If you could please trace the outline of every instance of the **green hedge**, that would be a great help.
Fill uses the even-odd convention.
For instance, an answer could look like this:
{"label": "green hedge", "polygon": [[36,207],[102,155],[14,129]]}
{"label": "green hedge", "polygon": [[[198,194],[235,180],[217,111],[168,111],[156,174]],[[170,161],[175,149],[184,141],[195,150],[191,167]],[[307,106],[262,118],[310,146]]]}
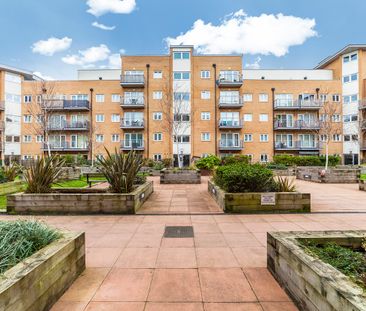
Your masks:
{"label": "green hedge", "polygon": [[209,156],[198,159],[195,163],[195,166],[199,169],[203,169],[210,170],[214,169],[214,167],[218,166],[222,163],[221,162],[220,158],[214,155],[209,155]]}
{"label": "green hedge", "polygon": [[[275,155],[273,158],[273,164],[279,165],[292,166],[324,166],[325,164],[325,160],[326,160],[325,156],[302,156],[280,155]],[[330,155],[329,158],[329,166],[335,166],[340,164],[341,162],[341,157],[337,156]]]}
{"label": "green hedge", "polygon": [[217,168],[214,177],[214,181],[217,185],[223,189],[228,192],[236,193],[245,192],[265,192],[276,191],[277,187],[273,177],[273,172],[269,169],[260,164],[256,164],[250,165],[243,163],[237,163],[233,164],[225,165]]}
{"label": "green hedge", "polygon": [[233,155],[231,156],[227,156],[222,158],[222,165],[225,165],[239,163],[249,164],[250,162],[250,158],[246,155]]}

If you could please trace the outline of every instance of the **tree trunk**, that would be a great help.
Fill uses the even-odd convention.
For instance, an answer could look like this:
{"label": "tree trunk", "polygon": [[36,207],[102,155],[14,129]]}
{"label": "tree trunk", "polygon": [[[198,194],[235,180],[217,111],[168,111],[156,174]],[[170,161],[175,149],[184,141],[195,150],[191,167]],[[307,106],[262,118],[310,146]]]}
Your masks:
{"label": "tree trunk", "polygon": [[328,170],[329,154],[329,142],[327,142],[326,145],[325,151],[326,155],[325,153],[326,158],[325,163],[325,170]]}
{"label": "tree trunk", "polygon": [[180,145],[181,144],[177,143],[177,154],[178,162],[178,166],[181,170],[183,167],[183,154],[182,156],[182,160],[181,158],[180,149]]}

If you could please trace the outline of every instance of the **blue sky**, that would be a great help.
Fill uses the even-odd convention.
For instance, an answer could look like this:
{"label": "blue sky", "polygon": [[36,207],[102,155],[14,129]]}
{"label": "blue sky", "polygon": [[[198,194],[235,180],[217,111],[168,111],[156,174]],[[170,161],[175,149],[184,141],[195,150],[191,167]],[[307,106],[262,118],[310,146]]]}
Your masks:
{"label": "blue sky", "polygon": [[[244,53],[244,64],[262,68],[310,68],[315,66],[319,61],[350,43],[366,43],[364,13],[366,9],[366,0],[355,0],[350,3],[338,0],[187,0],[183,1],[171,0],[123,0],[124,4],[119,4],[120,0],[0,0],[0,63],[39,72],[44,75],[59,79],[71,79],[76,77],[76,69],[116,65],[116,57],[120,51],[127,54],[161,54],[166,52],[166,38],[173,38],[171,42],[195,43],[200,45],[200,51]],[[114,30],[104,30],[91,25],[96,22]],[[268,38],[273,39],[273,44],[266,43]],[[200,25],[194,23],[198,20],[202,20]],[[47,41],[51,38],[61,41]],[[193,27],[193,32],[186,34]]]}

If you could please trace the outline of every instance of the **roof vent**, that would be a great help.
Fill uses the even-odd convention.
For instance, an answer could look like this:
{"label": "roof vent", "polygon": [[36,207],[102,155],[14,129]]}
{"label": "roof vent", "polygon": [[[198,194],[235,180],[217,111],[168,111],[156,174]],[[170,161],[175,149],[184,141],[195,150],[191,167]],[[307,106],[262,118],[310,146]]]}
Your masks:
{"label": "roof vent", "polygon": [[102,77],[99,77],[99,80],[102,80]]}
{"label": "roof vent", "polygon": [[260,78],[263,80],[265,80],[265,77],[263,76]]}
{"label": "roof vent", "polygon": [[305,75],[304,80],[307,80],[309,78],[306,76]]}

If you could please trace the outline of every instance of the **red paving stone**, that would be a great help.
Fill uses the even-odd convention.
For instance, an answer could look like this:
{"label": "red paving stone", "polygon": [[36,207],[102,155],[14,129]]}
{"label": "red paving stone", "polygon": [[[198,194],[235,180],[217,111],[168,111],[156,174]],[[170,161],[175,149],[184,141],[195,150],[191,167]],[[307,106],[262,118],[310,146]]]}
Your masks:
{"label": "red paving stone", "polygon": [[[188,207],[189,215],[179,215],[91,216],[52,216],[38,217],[54,227],[77,231],[86,231],[86,244],[87,268],[55,305],[51,311],[156,311],[161,310],[214,311],[218,310],[237,311],[293,311],[297,309],[266,269],[266,231],[313,230],[366,230],[366,192],[356,191],[357,185],[327,185],[296,181],[300,190],[311,191],[314,211],[323,211],[328,213],[267,215],[235,215],[213,214],[219,211],[208,195],[205,181],[202,185],[155,186],[156,190],[151,201],[147,201],[146,212],[157,210],[160,206],[175,213],[180,214]],[[164,227],[168,225],[193,225],[195,234],[194,238],[175,239],[163,238]],[[365,211],[365,213],[329,213],[333,211],[353,211]],[[24,216],[0,216],[0,219],[28,218]],[[162,213],[162,209],[156,212]]]}

